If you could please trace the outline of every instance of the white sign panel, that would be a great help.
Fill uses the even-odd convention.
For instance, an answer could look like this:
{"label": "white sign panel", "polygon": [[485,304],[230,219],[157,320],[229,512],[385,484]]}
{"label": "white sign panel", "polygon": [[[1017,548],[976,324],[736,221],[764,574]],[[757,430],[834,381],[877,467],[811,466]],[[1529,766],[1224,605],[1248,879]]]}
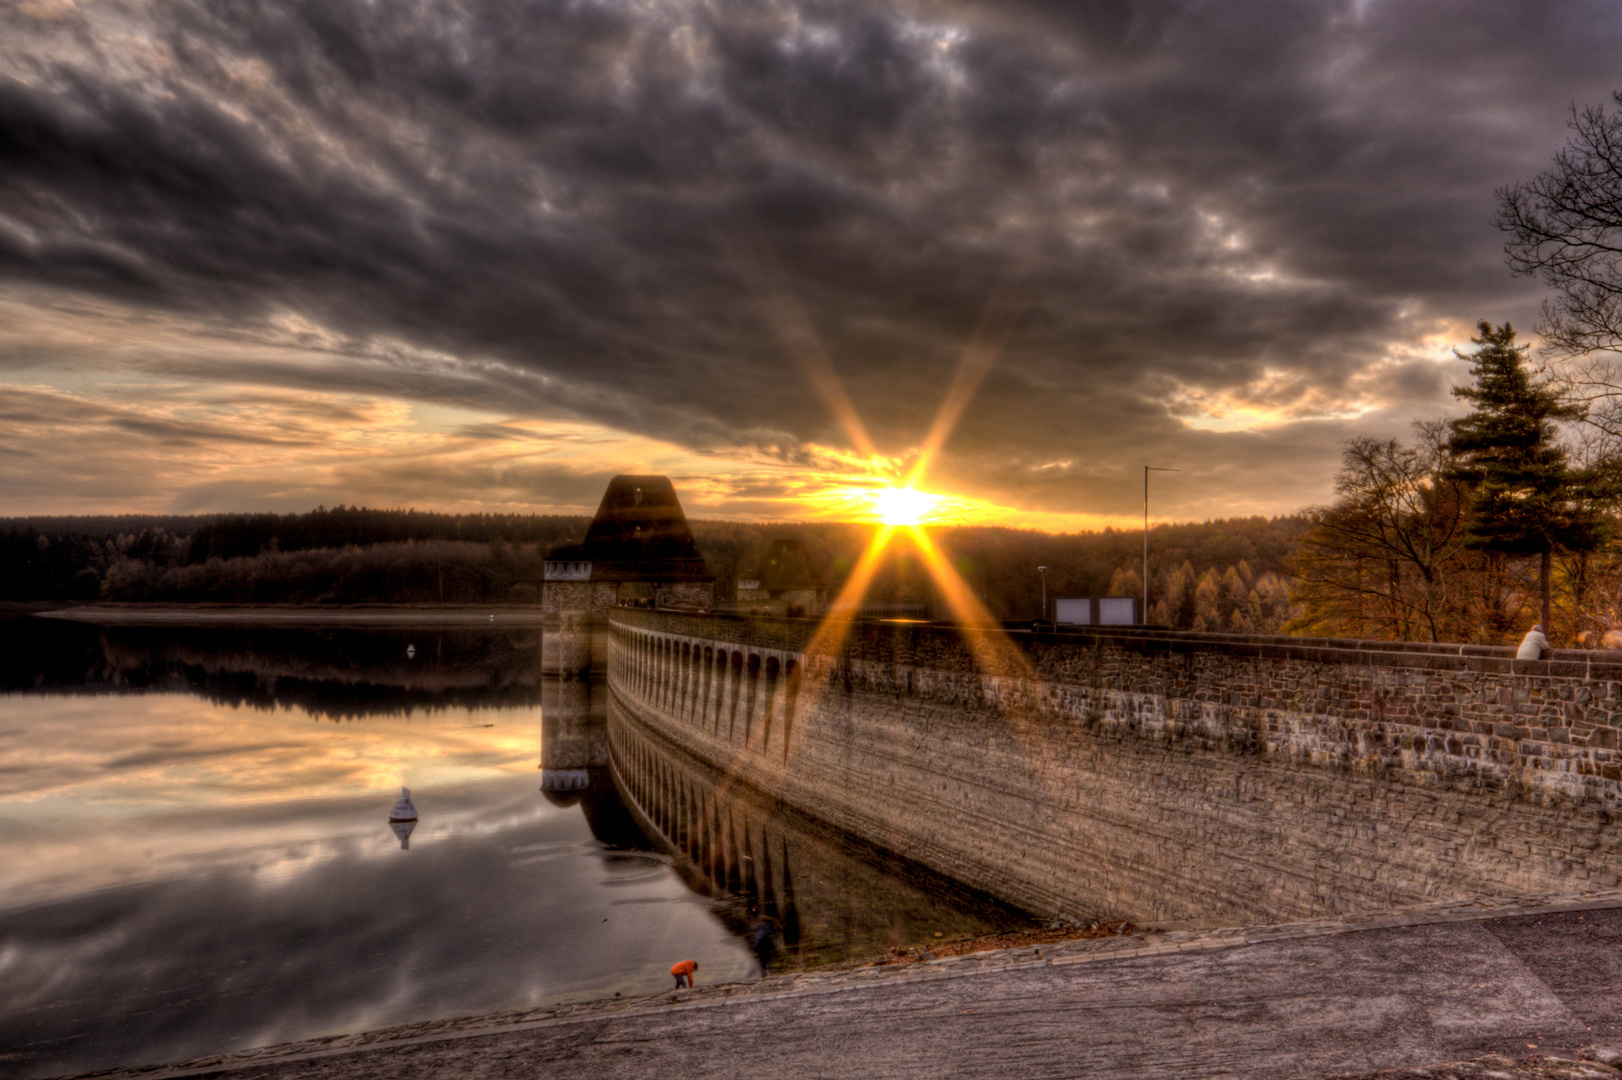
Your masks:
{"label": "white sign panel", "polygon": [[1136,622],[1134,597],[1106,597],[1099,600],[1099,615],[1098,624],[1108,626],[1131,626]]}
{"label": "white sign panel", "polygon": [[1054,621],[1059,624],[1088,625],[1092,624],[1092,600],[1088,598],[1056,598],[1054,602]]}

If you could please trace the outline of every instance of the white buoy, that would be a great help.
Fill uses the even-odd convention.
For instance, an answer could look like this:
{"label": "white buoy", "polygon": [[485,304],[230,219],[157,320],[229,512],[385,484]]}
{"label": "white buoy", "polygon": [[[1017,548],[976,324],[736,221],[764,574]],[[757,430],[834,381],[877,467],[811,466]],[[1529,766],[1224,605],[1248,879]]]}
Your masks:
{"label": "white buoy", "polygon": [[408,644],[406,654],[408,658],[414,658],[416,651],[414,644]]}
{"label": "white buoy", "polygon": [[400,796],[391,810],[389,816],[389,822],[415,822],[418,818],[418,813],[411,799],[409,788],[402,787]]}
{"label": "white buoy", "polygon": [[408,788],[402,787],[400,796],[390,811],[389,818],[390,828],[399,840],[401,850],[409,850],[409,839],[418,822],[418,815]]}

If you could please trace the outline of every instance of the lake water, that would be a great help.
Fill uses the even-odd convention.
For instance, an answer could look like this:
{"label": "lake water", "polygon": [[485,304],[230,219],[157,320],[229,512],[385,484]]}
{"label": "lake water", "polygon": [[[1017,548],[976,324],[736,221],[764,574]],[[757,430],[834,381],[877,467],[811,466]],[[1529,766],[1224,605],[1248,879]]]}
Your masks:
{"label": "lake water", "polygon": [[[675,960],[697,959],[701,984],[758,977],[746,936],[763,923],[775,933],[779,966],[794,967],[879,953],[888,947],[1027,925],[1020,915],[730,785],[670,750],[613,707],[600,684],[542,678],[538,629],[106,628],[35,618],[0,620],[0,1075],[30,1077],[146,1063],[420,1020],[666,989]],[[403,844],[386,819],[402,785],[410,788],[420,819]]]}

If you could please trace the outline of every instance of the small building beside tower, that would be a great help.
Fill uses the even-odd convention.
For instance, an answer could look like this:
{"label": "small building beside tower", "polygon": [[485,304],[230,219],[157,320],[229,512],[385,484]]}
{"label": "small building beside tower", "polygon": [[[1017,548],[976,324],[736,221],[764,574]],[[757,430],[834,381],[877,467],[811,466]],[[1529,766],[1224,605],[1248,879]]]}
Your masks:
{"label": "small building beside tower", "polygon": [[822,614],[826,605],[826,591],[812,568],[803,540],[797,536],[772,539],[755,568],[739,575],[735,604],[730,605],[734,610],[755,614],[797,617],[814,617]]}

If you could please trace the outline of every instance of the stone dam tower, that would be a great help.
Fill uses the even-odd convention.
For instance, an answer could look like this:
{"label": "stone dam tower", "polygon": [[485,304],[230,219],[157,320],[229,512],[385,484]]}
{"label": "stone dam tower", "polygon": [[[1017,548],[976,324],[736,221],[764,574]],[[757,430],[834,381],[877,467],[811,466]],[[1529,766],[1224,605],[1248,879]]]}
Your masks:
{"label": "stone dam tower", "polygon": [[714,607],[715,580],[700,554],[670,478],[658,475],[622,475],[612,478],[583,540],[555,547],[545,558],[543,589],[543,668],[548,674],[576,675],[605,665],[608,612],[620,604],[708,611]]}

